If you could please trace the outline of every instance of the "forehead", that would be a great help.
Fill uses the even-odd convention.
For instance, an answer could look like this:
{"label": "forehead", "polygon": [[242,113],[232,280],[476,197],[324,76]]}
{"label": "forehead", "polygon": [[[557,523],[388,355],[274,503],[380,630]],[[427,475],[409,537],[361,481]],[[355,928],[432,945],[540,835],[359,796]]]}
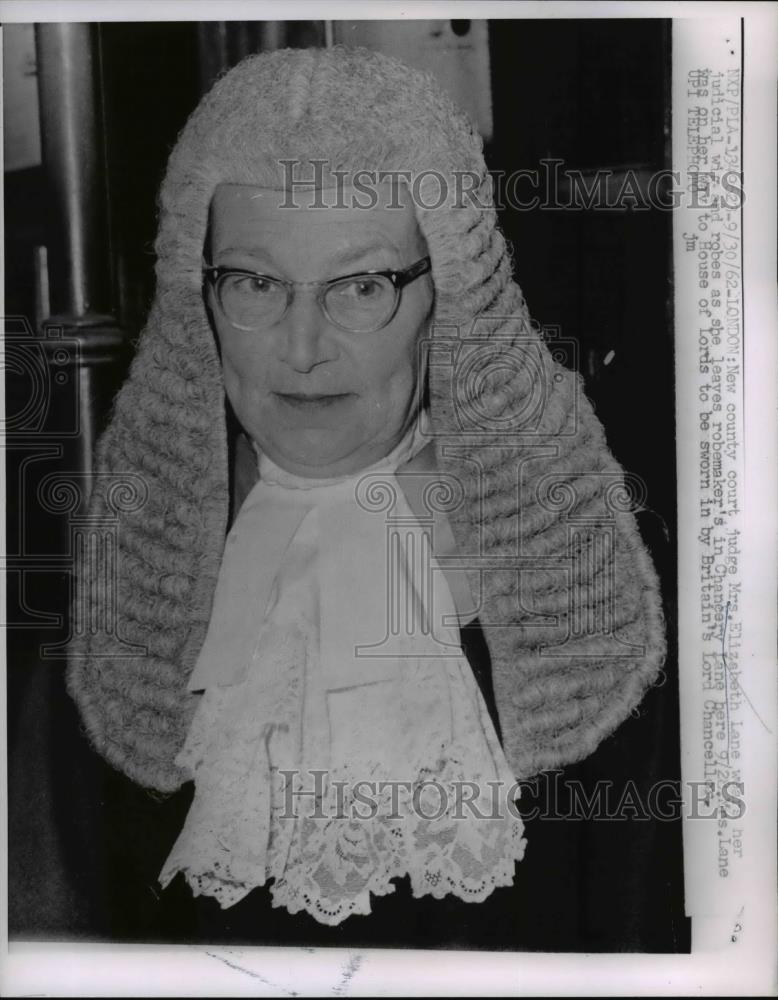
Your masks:
{"label": "forehead", "polygon": [[313,241],[325,245],[331,240],[340,247],[378,246],[399,251],[422,252],[424,243],[408,192],[402,187],[391,196],[387,190],[373,207],[360,207],[368,202],[369,195],[346,186],[339,192],[332,191],[318,192],[307,189],[296,191],[291,199],[282,191],[248,185],[222,184],[216,188],[211,204],[210,221],[212,243],[216,248],[231,247],[248,249],[287,242]]}

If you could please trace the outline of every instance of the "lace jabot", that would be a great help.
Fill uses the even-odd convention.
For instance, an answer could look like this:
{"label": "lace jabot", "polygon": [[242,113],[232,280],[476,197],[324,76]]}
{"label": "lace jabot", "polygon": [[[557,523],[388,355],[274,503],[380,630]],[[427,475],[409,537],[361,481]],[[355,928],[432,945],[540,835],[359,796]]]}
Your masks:
{"label": "lace jabot", "polygon": [[178,762],[193,778],[196,792],[185,824],[159,876],[163,886],[182,871],[195,894],[206,893],[228,908],[257,887],[269,884],[274,904],[334,926],[353,914],[370,914],[370,896],[394,892],[393,878],[409,875],[414,896],[451,894],[477,903],[499,886],[510,884],[525,847],[515,785],[478,686],[459,643],[453,598],[432,552],[428,532],[409,507],[393,473],[425,445],[424,414],[386,458],[353,476],[318,481],[291,475],[260,454],[260,478],[245,501],[227,539],[208,634],[189,686],[204,691]]}

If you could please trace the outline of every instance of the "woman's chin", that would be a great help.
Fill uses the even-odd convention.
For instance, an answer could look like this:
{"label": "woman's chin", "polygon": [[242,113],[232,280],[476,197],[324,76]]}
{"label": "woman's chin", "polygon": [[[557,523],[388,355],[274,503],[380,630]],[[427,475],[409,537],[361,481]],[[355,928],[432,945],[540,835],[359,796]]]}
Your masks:
{"label": "woman's chin", "polygon": [[290,473],[320,478],[345,474],[354,470],[350,467],[356,459],[355,453],[359,450],[358,443],[347,439],[341,435],[333,435],[332,431],[307,429],[298,433],[289,433],[266,449],[266,454],[278,465]]}

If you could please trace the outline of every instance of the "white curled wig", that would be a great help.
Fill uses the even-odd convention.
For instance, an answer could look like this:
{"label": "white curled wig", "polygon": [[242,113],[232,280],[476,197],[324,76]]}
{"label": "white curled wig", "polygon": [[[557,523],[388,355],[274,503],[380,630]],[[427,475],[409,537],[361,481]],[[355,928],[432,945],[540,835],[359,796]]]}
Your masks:
{"label": "white curled wig", "polygon": [[637,528],[631,484],[611,454],[578,376],[561,365],[531,323],[496,216],[480,138],[431,77],[372,50],[339,47],[323,50],[285,50],[249,57],[221,78],[192,114],[172,151],[160,196],[155,299],[127,380],[117,396],[108,427],[97,445],[90,524],[110,526],[110,555],[85,555],[77,567],[74,612],[78,625],[67,680],[94,746],[115,766],[141,785],[168,793],[185,780],[174,759],[185,738],[197,698],[185,688],[205,636],[228,525],[230,468],[224,388],[216,343],[204,305],[202,266],[211,199],[219,183],[246,184],[283,189],[291,177],[312,177],[322,161],[328,171],[410,173],[418,222],[431,258],[436,302],[426,357],[430,416],[438,471],[461,486],[447,514],[471,583],[492,661],[494,687],[506,756],[518,779],[584,758],[630,714],[659,674],[666,650],[658,580]]}

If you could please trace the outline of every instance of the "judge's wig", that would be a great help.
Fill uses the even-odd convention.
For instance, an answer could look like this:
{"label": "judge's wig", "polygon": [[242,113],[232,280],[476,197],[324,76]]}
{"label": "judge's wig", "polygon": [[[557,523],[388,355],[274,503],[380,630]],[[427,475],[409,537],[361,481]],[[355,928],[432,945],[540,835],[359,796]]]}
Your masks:
{"label": "judge's wig", "polygon": [[460,554],[465,562],[489,649],[505,753],[518,778],[583,759],[630,714],[659,673],[666,648],[657,578],[637,529],[629,482],[612,456],[577,375],[560,365],[530,321],[497,220],[480,137],[430,77],[375,51],[337,47],[324,50],[285,50],[249,57],[220,79],[192,114],[172,152],[160,195],[156,295],[135,358],[96,453],[91,518],[117,543],[80,560],[75,608],[77,633],[67,679],[93,744],[112,764],[146,787],[172,792],[185,780],[174,759],[183,742],[197,698],[185,688],[204,638],[228,525],[230,467],[221,368],[202,293],[202,266],[210,203],[217,184],[257,184],[291,194],[289,179],[354,177],[359,170],[406,175],[432,264],[435,304],[427,360],[429,404],[437,468],[460,491],[448,514]]}

